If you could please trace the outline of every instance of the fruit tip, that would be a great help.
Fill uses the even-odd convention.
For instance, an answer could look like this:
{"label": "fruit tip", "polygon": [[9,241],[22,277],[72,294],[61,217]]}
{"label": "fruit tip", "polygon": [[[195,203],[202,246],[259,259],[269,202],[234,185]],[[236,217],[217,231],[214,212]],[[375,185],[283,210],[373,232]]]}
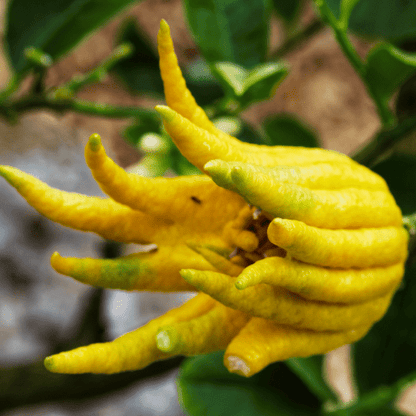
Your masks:
{"label": "fruit tip", "polygon": [[240,280],[235,282],[235,286],[238,290],[242,290],[246,288],[247,287],[247,283],[243,280]]}
{"label": "fruit tip", "polygon": [[226,162],[225,162],[220,159],[215,159],[208,161],[204,166],[204,170],[210,171],[214,171],[218,168],[224,167],[228,167],[227,166]]}
{"label": "fruit tip", "polygon": [[181,269],[179,272],[182,278],[184,278],[186,280],[192,280],[192,279],[195,275],[195,271],[191,269]]}
{"label": "fruit tip", "polygon": [[173,120],[176,114],[176,112],[167,106],[161,105],[157,105],[156,107],[155,105],[155,110],[162,116],[164,120],[168,122]]}
{"label": "fruit tip", "polygon": [[224,363],[227,368],[230,372],[238,374],[249,378],[251,370],[250,367],[244,360],[239,357],[235,356],[229,356],[225,358]]}
{"label": "fruit tip", "polygon": [[89,148],[91,151],[95,152],[99,150],[101,146],[101,138],[99,134],[95,133],[91,135],[88,142]]}
{"label": "fruit tip", "polygon": [[166,32],[167,32],[171,29],[170,28],[166,20],[162,18],[160,22],[160,30]]}
{"label": "fruit tip", "polygon": [[56,251],[51,255],[50,261],[51,265],[54,269],[56,269],[57,263],[60,259],[62,259],[61,255]]}
{"label": "fruit tip", "polygon": [[56,369],[55,361],[53,356],[49,356],[44,359],[44,366],[48,371],[53,372],[57,372]]}

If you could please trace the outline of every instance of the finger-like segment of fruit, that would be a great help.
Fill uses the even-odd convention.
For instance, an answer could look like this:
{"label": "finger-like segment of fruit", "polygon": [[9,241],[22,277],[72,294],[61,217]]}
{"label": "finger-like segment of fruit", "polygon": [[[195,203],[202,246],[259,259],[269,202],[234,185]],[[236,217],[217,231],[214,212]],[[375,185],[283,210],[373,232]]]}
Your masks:
{"label": "finger-like segment of fruit", "polygon": [[271,363],[288,359],[294,357],[306,357],[318,354],[324,354],[343,345],[354,342],[362,338],[368,331],[370,327],[360,327],[352,330],[339,332],[319,332],[302,329],[297,329],[277,324],[271,321],[260,318],[252,318],[227,347],[224,357],[224,363],[229,371],[247,377],[254,375]]}
{"label": "finger-like segment of fruit", "polygon": [[206,130],[197,126],[170,108],[165,106],[158,105],[155,108],[163,117],[165,128],[181,152],[193,165],[202,170],[204,165],[210,160],[220,157],[221,154],[237,160],[245,157],[243,152],[226,141],[221,141],[218,137]]}
{"label": "finger-like segment of fruit", "polygon": [[171,178],[148,178],[128,173],[107,156],[98,134],[93,134],[90,139],[85,149],[85,157],[94,177],[99,184],[102,190],[114,200],[133,209],[142,211],[150,215],[177,221],[182,221],[188,218],[195,218],[199,220],[201,216],[205,217],[208,213],[207,205],[215,203],[227,207],[223,209],[228,212],[235,212],[241,206],[242,198],[237,195],[218,187],[209,177],[201,175]]}
{"label": "finger-like segment of fruit", "polygon": [[[170,33],[170,29],[166,21],[162,20],[160,25],[160,29],[158,35],[158,48],[160,60],[159,61],[164,88],[166,101],[169,107],[191,122],[196,126],[207,131],[215,136],[222,142],[232,147],[237,147],[244,152],[258,152],[260,155],[252,160],[260,161],[270,158],[270,153],[275,153],[278,158],[284,157],[284,153],[289,154],[289,150],[300,149],[292,147],[290,149],[278,148],[276,147],[272,149],[268,146],[258,146],[240,142],[235,138],[216,128],[214,124],[210,121],[203,109],[198,105],[187,87],[178,63]],[[334,152],[328,152],[333,154],[330,158],[334,157],[339,161],[341,155],[338,155]],[[268,163],[272,166],[277,164],[275,160]],[[313,158],[316,148],[309,154]],[[319,160],[326,160],[321,154]]]}
{"label": "finger-like segment of fruit", "polygon": [[0,173],[22,196],[28,203],[40,213],[51,220],[71,228],[96,233],[105,238],[121,242],[152,243],[155,236],[169,224],[164,220],[155,218],[138,211],[135,211],[112,200],[81,195],[77,193],[71,193],[52,188],[38,179],[15,168],[7,166],[0,166]]}
{"label": "finger-like segment of fruit", "polygon": [[159,64],[164,87],[165,98],[168,105],[170,107],[183,116],[191,121],[196,125],[211,132],[215,132],[216,128],[209,119],[204,111],[197,103],[187,87],[177,60],[172,39],[170,34],[170,30],[169,26],[165,20],[161,20],[160,27],[157,38],[158,44],[159,60]]}
{"label": "finger-like segment of fruit", "polygon": [[365,228],[350,230],[328,230],[307,225],[300,221],[275,218],[270,224],[267,231],[269,240],[274,244],[286,250],[292,258],[308,263],[323,266],[338,268],[365,268],[390,265],[405,261],[407,254],[408,233],[402,227]]}
{"label": "finger-like segment of fruit", "polygon": [[313,226],[333,229],[348,228],[400,226],[402,219],[401,211],[391,194],[387,191],[382,191],[353,188],[347,188],[339,190],[312,190],[296,185],[284,183],[277,180],[272,176],[261,173],[254,175],[241,167],[233,167],[231,174],[232,180],[238,191],[247,201],[276,217],[299,220]]}
{"label": "finger-like segment of fruit", "polygon": [[[230,276],[237,276],[243,271],[243,267],[233,263],[222,255],[209,248],[202,246],[194,245],[190,245],[191,248],[203,257],[218,271],[222,273],[226,274]],[[201,270],[203,269],[199,268]]]}
{"label": "finger-like segment of fruit", "polygon": [[44,363],[46,368],[52,372],[74,374],[86,373],[109,374],[140,369],[156,361],[173,356],[158,350],[156,343],[156,336],[160,327],[177,322],[190,320],[204,314],[214,306],[215,302],[210,297],[203,294],[199,294],[178,308],[172,310],[160,317],[151,321],[147,324],[110,342],[94,344],[47,357]]}
{"label": "finger-like segment of fruit", "polygon": [[367,168],[351,160],[345,163],[337,162],[326,162],[293,166],[286,166],[267,167],[241,162],[227,162],[217,159],[209,162],[204,166],[204,170],[208,173],[219,186],[235,191],[236,189],[231,176],[232,171],[235,167],[240,168],[253,176],[259,173],[265,174],[272,177],[277,181],[284,183],[291,183],[311,189],[328,189],[356,188],[372,190],[387,190],[388,188],[383,178],[373,172]]}
{"label": "finger-like segment of fruit", "polygon": [[189,356],[203,354],[225,349],[229,343],[238,333],[251,317],[240,311],[228,308],[218,302],[215,307],[205,314],[189,321],[174,323],[170,325],[161,327],[156,337],[158,349],[166,353],[179,354]]}
{"label": "finger-like segment of fruit", "polygon": [[197,103],[187,87],[174,50],[174,46],[170,34],[170,29],[166,21],[162,20],[160,24],[160,29],[158,33],[158,41],[159,63],[164,86],[165,98],[168,106],[197,126],[213,134],[223,141],[233,145],[238,145],[239,141],[235,138],[220,130],[211,122],[203,109]]}
{"label": "finger-like segment of fruit", "polygon": [[293,260],[276,257],[270,257],[258,261],[244,269],[235,282],[235,286],[241,290],[262,283],[283,288],[300,296],[307,299],[332,303],[344,303],[348,304],[365,302],[385,295],[395,290],[401,282],[404,272],[404,263],[399,263],[391,266],[362,269],[333,269],[315,266]]}
{"label": "finger-like segment of fruit", "polygon": [[384,315],[390,303],[393,293],[364,303],[354,304],[324,303],[305,299],[281,288],[265,284],[261,284],[242,290],[235,288],[235,278],[216,272],[185,269],[180,272],[183,278],[200,290],[227,306],[247,313],[253,316],[271,319],[281,324],[319,331],[342,331],[351,329],[361,326],[368,326],[377,321]]}
{"label": "finger-like segment of fruit", "polygon": [[241,209],[237,217],[231,221],[226,224],[223,231],[223,237],[226,242],[232,246],[242,248],[244,251],[251,252],[257,249],[259,242],[258,237],[252,232],[246,229],[250,223],[253,219],[253,214],[256,209],[257,208],[246,205],[243,209]]}
{"label": "finger-like segment of fruit", "polygon": [[208,131],[197,126],[187,119],[168,107],[159,105],[154,108],[160,113],[164,120],[164,124],[166,129],[181,152],[190,162],[200,169],[204,171],[204,165],[211,160],[220,158],[225,161],[238,161],[250,163],[256,165],[271,166],[295,164],[301,164],[321,162],[336,161],[347,163],[351,160],[346,156],[333,151],[315,148],[306,148],[290,146],[277,146],[273,147],[267,146],[242,143],[236,140],[233,142],[223,140]]}
{"label": "finger-like segment of fruit", "polygon": [[180,276],[179,270],[185,267],[189,267],[207,270],[216,270],[209,262],[188,247],[179,245],[174,247],[170,246],[162,246],[156,250],[148,252],[134,254],[114,259],[102,259],[62,257],[56,252],[51,256],[51,265],[57,272],[71,277],[83,283],[94,286],[113,289],[134,290],[161,292],[184,291],[194,291],[195,289]]}

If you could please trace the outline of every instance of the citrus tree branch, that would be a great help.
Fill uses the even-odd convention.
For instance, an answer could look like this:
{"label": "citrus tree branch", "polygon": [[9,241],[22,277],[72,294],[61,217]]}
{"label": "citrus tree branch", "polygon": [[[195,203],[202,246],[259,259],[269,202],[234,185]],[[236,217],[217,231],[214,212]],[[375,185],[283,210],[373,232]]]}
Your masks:
{"label": "citrus tree branch", "polygon": [[372,84],[368,82],[366,69],[365,65],[361,59],[349,38],[346,30],[345,23],[336,19],[324,0],[313,0],[318,9],[323,20],[332,28],[335,37],[343,52],[355,70],[362,80],[370,96],[373,100],[378,112],[379,117],[384,128],[388,128],[395,124],[395,117],[389,107],[387,102],[381,97],[378,91],[373,88]]}

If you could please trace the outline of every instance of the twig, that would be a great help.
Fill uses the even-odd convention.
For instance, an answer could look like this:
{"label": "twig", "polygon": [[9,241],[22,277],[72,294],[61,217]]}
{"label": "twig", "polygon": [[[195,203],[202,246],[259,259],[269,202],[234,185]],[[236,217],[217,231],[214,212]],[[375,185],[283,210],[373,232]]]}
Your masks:
{"label": "twig", "polygon": [[89,400],[110,393],[121,390],[138,381],[147,379],[151,377],[163,374],[179,366],[184,357],[177,357],[169,360],[157,362],[141,370],[111,375],[94,375],[88,374],[72,375],[50,373],[44,368],[42,360],[29,365],[0,370],[0,412],[28,405],[34,405],[48,402]]}
{"label": "twig", "polygon": [[336,39],[345,55],[357,73],[361,78],[369,94],[375,103],[379,116],[384,128],[388,128],[395,124],[395,117],[388,105],[388,102],[381,97],[379,93],[367,79],[367,73],[365,65],[352,44],[345,28],[345,22],[341,22],[336,19],[324,0],[314,0],[315,3],[319,10],[323,20],[330,25],[334,33]]}
{"label": "twig", "polygon": [[6,103],[0,104],[0,114],[8,118],[10,114],[16,114],[20,115],[35,109],[47,109],[59,112],[73,111],[85,114],[96,116],[112,118],[120,118],[139,117],[146,116],[156,118],[154,111],[132,106],[116,106],[108,104],[82,100],[74,98],[62,99],[57,99],[49,97],[37,96],[24,97],[11,103]]}

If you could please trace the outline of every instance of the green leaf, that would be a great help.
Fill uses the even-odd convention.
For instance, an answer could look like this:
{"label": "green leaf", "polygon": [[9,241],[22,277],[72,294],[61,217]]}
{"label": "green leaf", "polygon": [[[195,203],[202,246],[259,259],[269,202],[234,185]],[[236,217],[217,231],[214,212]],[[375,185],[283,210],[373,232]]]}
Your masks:
{"label": "green leaf", "polygon": [[254,144],[268,145],[269,143],[266,137],[262,136],[259,131],[258,131],[252,126],[243,120],[241,120],[241,128],[240,130],[235,136],[241,141]]}
{"label": "green leaf", "polygon": [[204,59],[198,58],[193,61],[186,66],[183,71],[183,75],[186,81],[188,87],[198,104],[202,106],[208,105],[221,98],[224,96],[224,92],[221,86],[212,73],[210,67]]}
{"label": "green leaf", "polygon": [[164,90],[159,68],[159,60],[156,51],[153,50],[148,40],[138,26],[135,19],[129,19],[123,22],[119,33],[117,44],[130,43],[134,48],[133,53],[126,59],[124,59],[115,66],[114,70],[131,92],[135,94],[140,93],[151,93],[163,96]]}
{"label": "green leaf", "polygon": [[22,72],[28,68],[28,64],[24,56],[24,49],[33,46],[48,54],[56,60],[69,51],[87,36],[98,28],[132,2],[134,0],[44,0],[40,1],[22,0],[9,0],[6,18],[5,44],[12,66],[16,72]]}
{"label": "green leaf", "polygon": [[181,403],[189,415],[194,416],[202,415],[207,416],[272,416],[294,416],[319,415],[320,403],[308,390],[303,384],[287,367],[284,363],[278,363],[271,365],[259,373],[249,378],[245,378],[228,372],[223,363],[223,351],[211,354],[200,356],[187,360],[181,369],[178,381],[180,399]]}
{"label": "green leaf", "polygon": [[346,27],[347,29],[348,25],[349,19],[353,9],[360,0],[341,0],[340,9],[340,20],[343,24],[345,29]]}
{"label": "green leaf", "polygon": [[216,127],[225,132],[237,138],[241,141],[248,143],[257,144],[268,145],[270,143],[264,135],[248,123],[238,117],[232,116],[224,116],[213,120]]}
{"label": "green leaf", "polygon": [[416,54],[407,53],[387,43],[381,43],[372,48],[367,55],[366,69],[368,82],[372,85],[375,90],[378,90],[381,95],[386,101],[390,99],[391,95],[406,81],[406,79],[416,72]]}
{"label": "green leaf", "polygon": [[235,99],[243,109],[252,103],[268,99],[273,95],[277,87],[281,83],[288,73],[288,69],[283,63],[277,62],[273,62],[259,65],[250,70],[244,68],[230,62],[218,62],[213,67],[214,74],[222,84],[229,95]]}
{"label": "green leaf", "polygon": [[284,19],[288,23],[293,22],[297,17],[301,8],[302,0],[293,0],[289,1],[285,0],[272,0],[274,8],[280,17]]}
{"label": "green leaf", "polygon": [[240,66],[229,62],[220,62],[213,65],[214,73],[223,85],[225,89],[229,91],[234,97],[239,97],[245,92],[244,83],[248,73],[249,72]]}
{"label": "green leaf", "polygon": [[395,154],[388,159],[376,165],[373,169],[385,179],[397,203],[401,209],[404,216],[416,212],[416,159],[413,155],[399,154]]}
{"label": "green leaf", "polygon": [[[412,1],[394,0],[360,0],[352,11],[349,23],[349,29],[359,34],[368,36],[372,38],[377,37],[396,42],[406,40],[414,39],[416,35],[416,2]],[[341,0],[325,0],[325,1],[337,17],[340,15],[340,6]]]}
{"label": "green leaf", "polygon": [[170,168],[178,175],[192,175],[201,174],[202,172],[188,161],[180,152],[176,146],[172,143],[172,149],[170,153],[171,164]]}
{"label": "green leaf", "polygon": [[313,393],[323,402],[328,401],[337,402],[338,400],[336,395],[328,385],[323,376],[323,370],[324,356],[322,355],[313,356],[304,358],[292,358],[285,361],[286,365],[302,380],[312,393]]}
{"label": "green leaf", "polygon": [[319,141],[315,132],[303,122],[302,122],[292,115],[286,114],[268,117],[264,120],[263,126],[266,134],[272,145],[294,146],[313,147],[319,147]]}
{"label": "green leaf", "polygon": [[184,3],[187,20],[199,47],[206,60],[211,63],[219,61],[229,61],[250,68],[264,61],[267,52],[271,6],[269,0],[185,0]]}
{"label": "green leaf", "polygon": [[[397,381],[411,372],[416,370],[415,354],[416,348],[416,310],[415,306],[416,290],[416,262],[408,260],[403,284],[398,290],[388,311],[384,318],[374,326],[366,337],[354,344],[353,351],[356,381],[360,392],[365,393],[381,385],[389,385]],[[385,178],[396,200],[405,214],[416,211],[416,157],[397,155],[376,166],[374,170]]]}

